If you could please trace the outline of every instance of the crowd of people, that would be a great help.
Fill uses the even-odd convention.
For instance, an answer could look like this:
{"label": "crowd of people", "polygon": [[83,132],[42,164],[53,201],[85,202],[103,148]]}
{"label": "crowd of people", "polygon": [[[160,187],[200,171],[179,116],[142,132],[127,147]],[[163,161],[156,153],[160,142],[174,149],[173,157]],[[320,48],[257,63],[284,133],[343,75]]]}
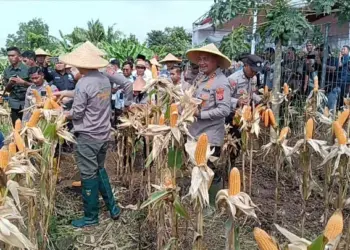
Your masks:
{"label": "crowd of people", "polygon": [[[72,52],[59,58],[51,57],[41,49],[21,53],[17,47],[8,48],[7,53],[10,65],[4,72],[4,95],[9,94],[8,98],[13,124],[18,119],[26,121],[31,117],[28,109],[32,104],[33,95],[32,90],[36,89],[41,95],[46,96],[45,88],[50,85],[54,95],[62,97],[66,117],[71,120],[71,128],[77,140],[76,153],[78,167],[81,173],[82,189],[85,216],[79,220],[73,221],[73,226],[82,227],[98,223],[98,194],[101,193],[113,218],[118,219],[121,209],[116,205],[104,165],[111,128],[125,109],[129,109],[136,105],[142,105],[152,101],[147,94],[142,91],[147,82],[153,78],[165,78],[172,84],[180,86],[183,91],[193,87],[195,97],[203,101],[195,113],[196,120],[189,128],[189,133],[196,139],[205,132],[215,156],[219,157],[225,134],[225,123],[231,124],[236,109],[252,102],[256,104],[262,101],[257,88],[266,85],[271,88],[274,77],[274,48],[266,49],[263,58],[250,54],[243,54],[234,65],[231,60],[220,52],[213,43],[205,46],[187,51],[185,59],[190,61],[185,65],[182,59],[170,54],[158,62],[158,58],[147,58],[143,55],[139,55],[135,58],[128,58],[124,63],[113,57],[108,61],[90,47],[79,48]],[[282,81],[307,94],[309,88],[311,88],[316,75],[320,76],[324,48],[320,46],[316,48],[307,42],[305,54],[300,58],[296,56],[295,48],[289,47],[286,58],[282,62]],[[329,59],[326,66],[328,78],[336,79],[340,90],[339,96],[345,96],[350,80],[349,47],[344,46],[338,60]],[[215,199],[215,191],[222,187],[222,177],[216,172],[209,193],[211,200]],[[239,128],[233,125],[231,132],[240,139]]]}

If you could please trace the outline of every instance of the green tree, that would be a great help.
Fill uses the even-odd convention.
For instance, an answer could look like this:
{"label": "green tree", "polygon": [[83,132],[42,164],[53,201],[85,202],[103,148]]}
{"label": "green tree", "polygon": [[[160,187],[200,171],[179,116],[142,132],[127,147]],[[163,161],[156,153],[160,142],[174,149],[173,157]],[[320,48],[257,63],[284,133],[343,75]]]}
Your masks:
{"label": "green tree", "polygon": [[233,59],[240,55],[244,53],[249,53],[250,51],[250,45],[247,41],[247,30],[244,26],[240,26],[242,27],[235,29],[228,35],[224,37],[220,45],[220,51],[230,58],[231,59]]}
{"label": "green tree", "polygon": [[6,47],[17,46],[22,50],[35,49],[39,47],[49,50],[55,47],[57,40],[53,37],[49,35],[49,26],[45,23],[39,18],[35,18],[27,22],[20,23],[18,31],[14,34],[9,34],[6,41]]}
{"label": "green tree", "polygon": [[191,34],[187,32],[183,27],[168,27],[163,31],[157,30],[153,30],[147,34],[147,38],[146,40],[148,47],[161,57],[162,57],[169,53],[173,53],[174,55],[181,56],[191,47]]}

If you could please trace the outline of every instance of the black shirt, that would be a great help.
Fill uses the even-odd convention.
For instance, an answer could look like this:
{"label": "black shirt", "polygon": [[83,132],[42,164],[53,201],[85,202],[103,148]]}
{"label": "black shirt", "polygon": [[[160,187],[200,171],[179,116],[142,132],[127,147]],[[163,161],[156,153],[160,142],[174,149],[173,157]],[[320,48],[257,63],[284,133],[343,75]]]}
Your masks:
{"label": "black shirt", "polygon": [[68,90],[74,90],[75,88],[75,81],[73,75],[69,73],[66,73],[62,74],[56,71],[57,70],[53,70],[50,68],[44,68],[45,79],[49,82],[57,87],[59,91]]}

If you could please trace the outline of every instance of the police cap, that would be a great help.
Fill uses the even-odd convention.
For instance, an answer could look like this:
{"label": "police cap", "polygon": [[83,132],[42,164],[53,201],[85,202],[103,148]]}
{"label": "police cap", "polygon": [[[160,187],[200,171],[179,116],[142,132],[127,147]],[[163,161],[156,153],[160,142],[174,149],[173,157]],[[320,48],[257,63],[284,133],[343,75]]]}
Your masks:
{"label": "police cap", "polygon": [[259,56],[251,54],[247,55],[245,55],[244,58],[241,59],[242,62],[247,65],[255,72],[260,72],[262,70],[263,64],[263,60]]}

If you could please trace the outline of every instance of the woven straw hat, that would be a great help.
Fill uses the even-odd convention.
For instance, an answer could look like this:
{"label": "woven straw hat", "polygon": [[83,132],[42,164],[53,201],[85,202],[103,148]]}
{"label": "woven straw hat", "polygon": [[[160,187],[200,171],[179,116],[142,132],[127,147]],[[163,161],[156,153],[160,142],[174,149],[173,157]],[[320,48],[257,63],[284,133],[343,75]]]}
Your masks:
{"label": "woven straw hat", "polygon": [[198,61],[200,53],[203,52],[218,56],[219,64],[220,68],[225,69],[230,67],[231,65],[231,60],[219,51],[217,47],[212,43],[213,44],[209,44],[200,48],[192,49],[188,50],[186,53],[187,58],[193,63],[198,64]]}
{"label": "woven straw hat", "polygon": [[87,41],[81,45],[74,50],[75,51],[80,51],[80,50],[84,51],[89,50],[93,53],[97,55],[103,57],[101,56],[106,56],[106,53],[98,48],[93,44],[89,41]]}
{"label": "woven straw hat", "polygon": [[35,49],[35,55],[38,56],[50,56],[47,52],[40,48],[39,47],[36,51]]}
{"label": "woven straw hat", "polygon": [[152,58],[150,61],[151,64],[156,66],[161,67],[162,65],[158,62],[156,58]]}
{"label": "woven straw hat", "polygon": [[66,64],[79,68],[90,69],[97,69],[106,67],[109,63],[108,61],[97,55],[89,49],[85,47],[67,54],[59,57],[59,60]]}
{"label": "woven straw hat", "polygon": [[146,84],[145,80],[141,77],[137,77],[137,78],[133,84],[133,91],[142,91],[144,87]]}
{"label": "woven straw hat", "polygon": [[160,61],[160,63],[173,62],[182,62],[182,60],[181,60],[170,53],[164,58],[164,59]]}

